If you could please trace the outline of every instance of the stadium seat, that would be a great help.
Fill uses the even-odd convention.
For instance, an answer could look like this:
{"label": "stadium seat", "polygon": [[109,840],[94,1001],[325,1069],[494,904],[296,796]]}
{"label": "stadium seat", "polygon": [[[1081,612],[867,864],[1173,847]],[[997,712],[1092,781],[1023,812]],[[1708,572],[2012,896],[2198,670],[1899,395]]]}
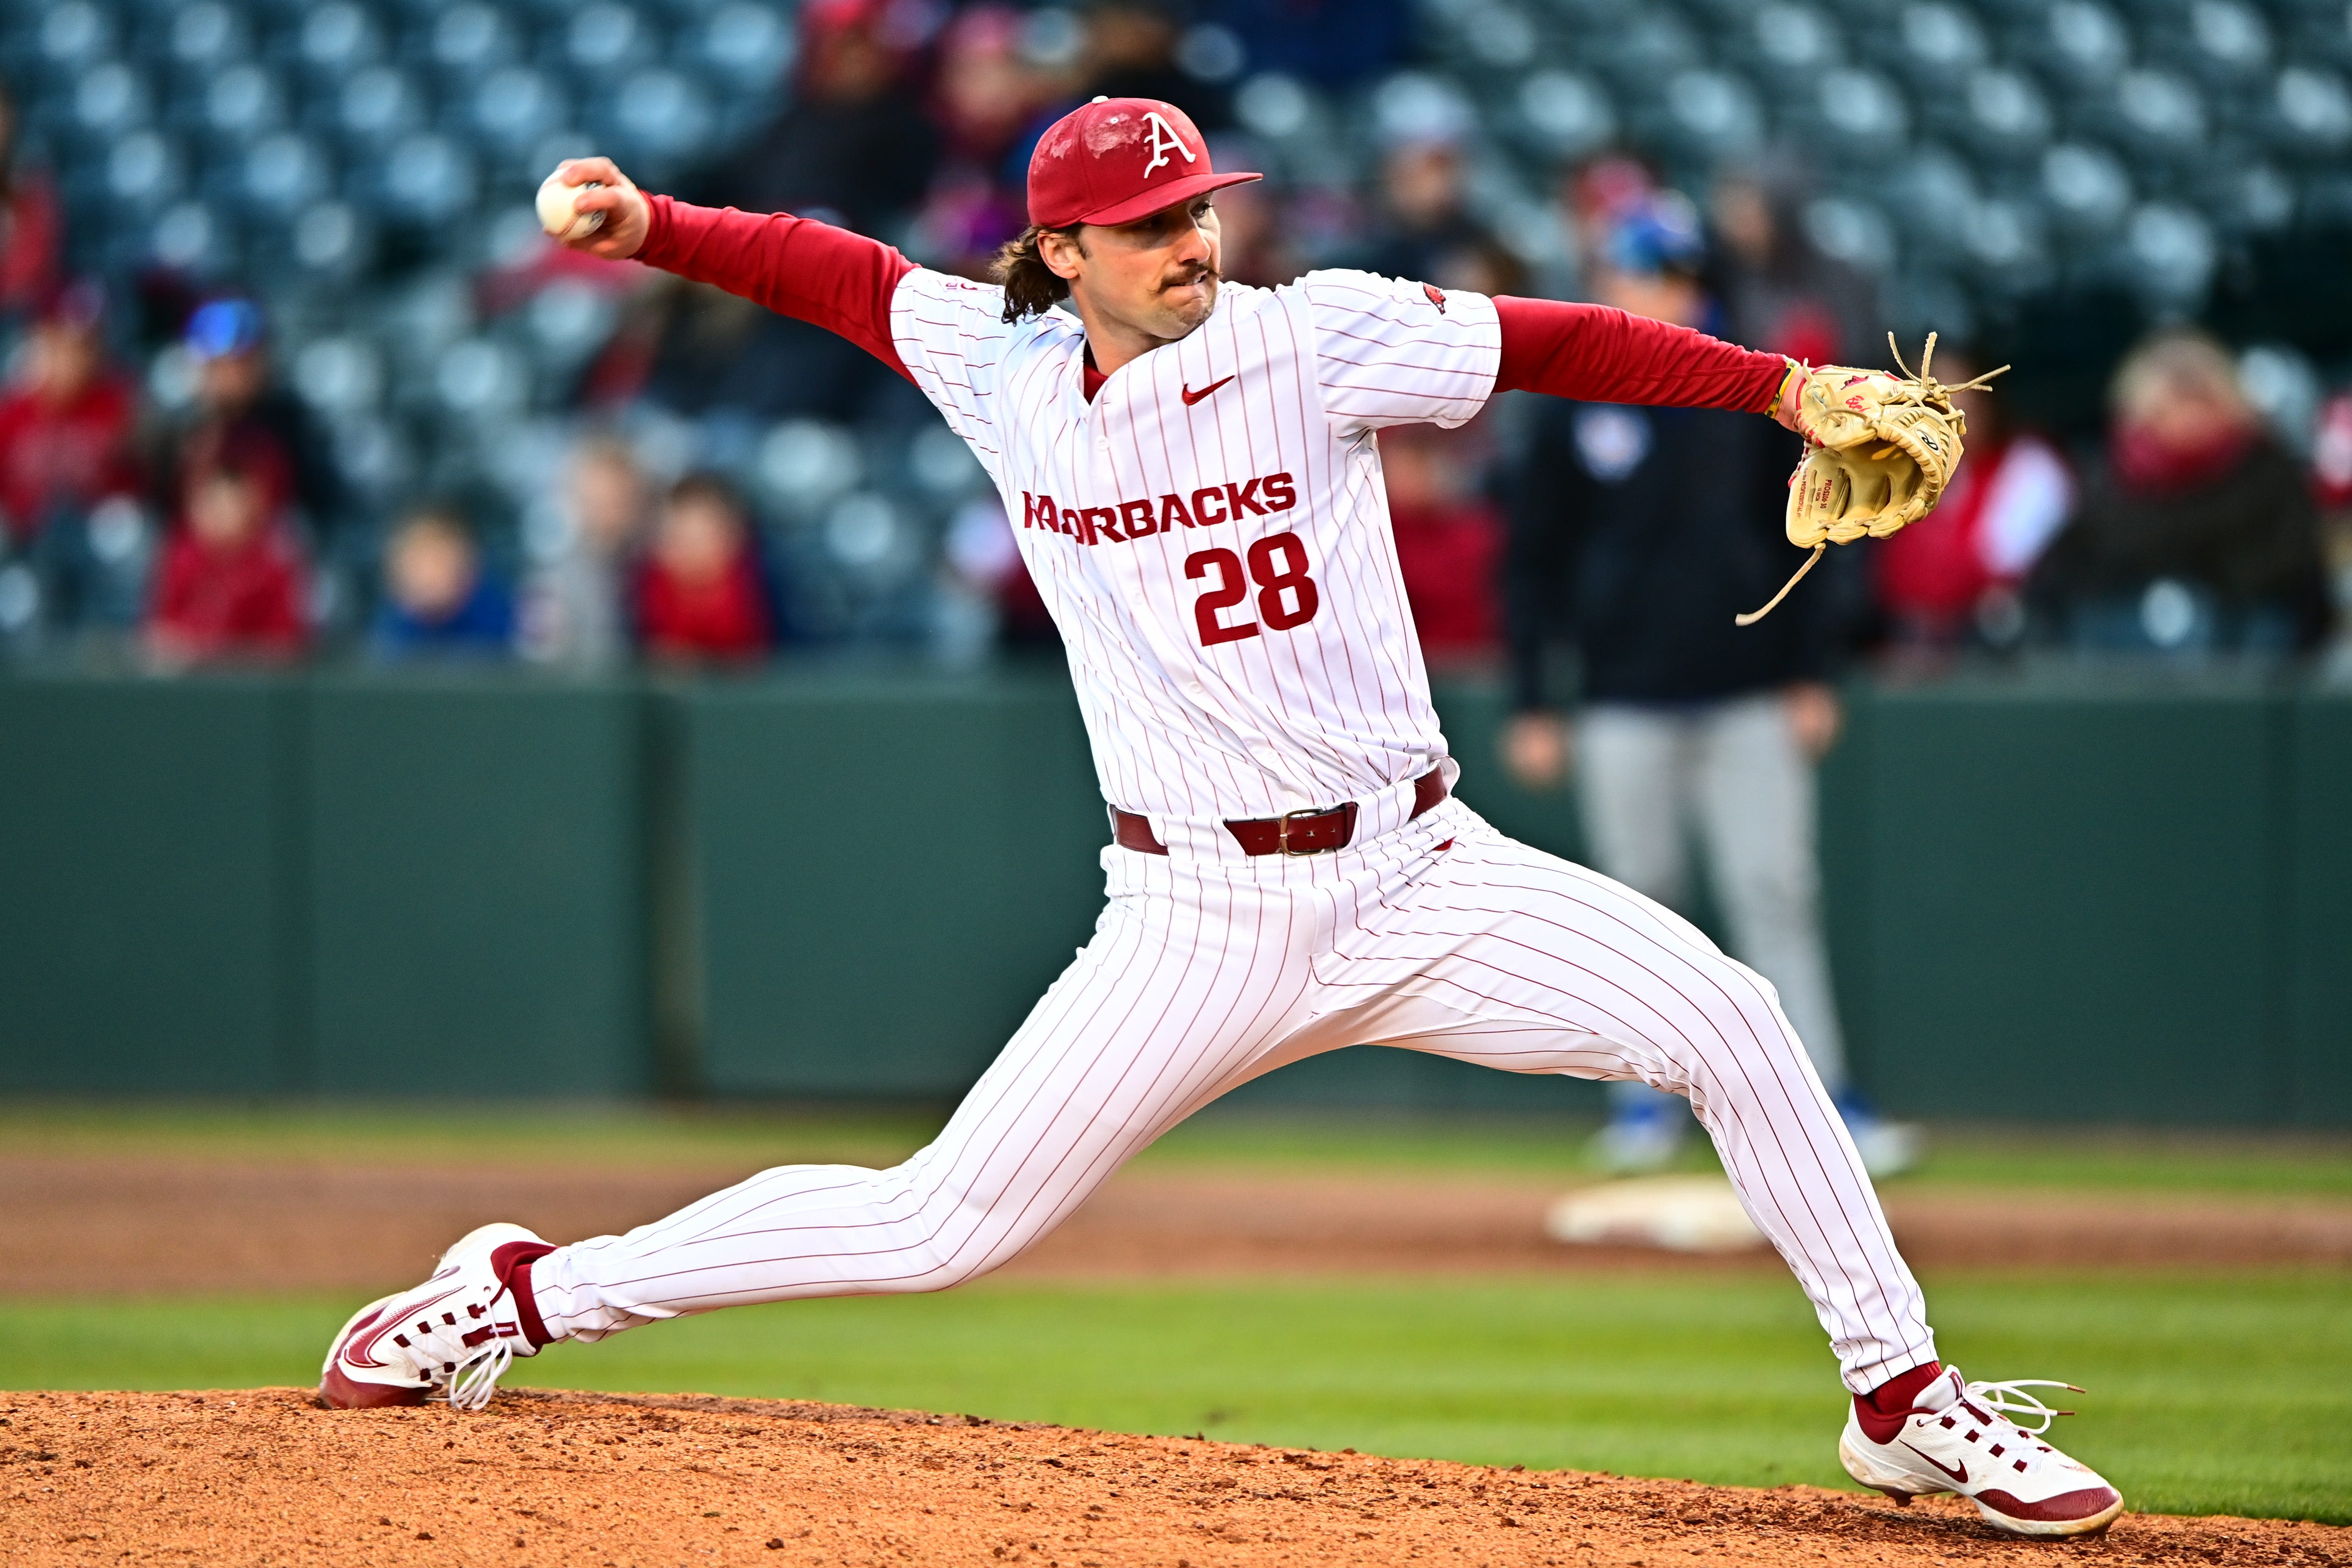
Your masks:
{"label": "stadium seat", "polygon": [[352,198],[363,206],[375,200],[392,216],[439,227],[473,205],[478,177],[472,155],[452,139],[434,132],[407,134],[388,147],[375,165],[364,168]]}
{"label": "stadium seat", "polygon": [[261,66],[237,62],[207,78],[201,95],[201,129],[210,139],[226,145],[249,142],[278,128],[288,109],[285,94],[272,73]]}
{"label": "stadium seat", "polygon": [[311,141],[295,132],[278,132],[256,142],[247,151],[243,163],[243,195],[253,207],[273,216],[289,219],[332,189],[332,173],[320,149]]}
{"label": "stadium seat", "polygon": [[467,121],[493,151],[509,156],[525,152],[568,121],[568,106],[557,88],[542,72],[511,65],[489,72],[471,95]]}
{"label": "stadium seat", "polygon": [[508,22],[499,13],[484,5],[467,3],[453,5],[432,19],[425,30],[425,51],[431,63],[447,75],[462,78],[488,70],[512,58],[517,44]]}
{"label": "stadium seat", "polygon": [[1516,123],[1530,153],[1542,161],[1569,163],[1591,154],[1608,145],[1618,135],[1619,119],[1607,91],[1588,75],[1549,68],[1527,76],[1515,97]]}
{"label": "stadium seat", "polygon": [[371,66],[354,74],[341,88],[336,100],[335,116],[338,129],[349,139],[361,144],[381,146],[391,138],[420,127],[425,120],[423,99],[405,73],[387,66]]}
{"label": "stadium seat", "polygon": [[759,5],[737,3],[721,5],[706,17],[690,19],[680,30],[677,57],[681,64],[699,68],[721,80],[737,95],[763,92],[778,80],[793,56],[793,40],[790,30],[773,10]]}
{"label": "stadium seat", "polygon": [[42,15],[36,37],[35,60],[41,70],[73,74],[110,57],[115,41],[115,25],[110,14],[86,0],[65,0]]}
{"label": "stadium seat", "polygon": [[1971,73],[1963,86],[1959,113],[1952,130],[1981,159],[1993,165],[2014,165],[2037,156],[2047,145],[2055,124],[2048,100],[2039,84],[2024,72],[2003,66],[1988,66]]}
{"label": "stadium seat", "polygon": [[217,0],[198,0],[174,11],[163,33],[164,47],[162,57],[177,74],[198,79],[247,58],[250,42],[243,16]]}
{"label": "stadium seat", "polygon": [[301,22],[296,42],[296,54],[302,67],[322,79],[338,79],[364,66],[381,61],[385,44],[373,18],[364,9],[345,0],[334,0],[310,12]]}
{"label": "stadium seat", "polygon": [[2107,150],[2081,142],[2064,142],[2049,149],[2041,163],[2041,193],[2058,236],[2080,247],[2112,237],[2130,213],[2134,196],[2131,180],[2120,161]]}
{"label": "stadium seat", "polygon": [[634,9],[606,0],[579,9],[562,28],[563,56],[567,67],[592,79],[609,79],[641,66],[646,58],[658,57],[659,43]]}

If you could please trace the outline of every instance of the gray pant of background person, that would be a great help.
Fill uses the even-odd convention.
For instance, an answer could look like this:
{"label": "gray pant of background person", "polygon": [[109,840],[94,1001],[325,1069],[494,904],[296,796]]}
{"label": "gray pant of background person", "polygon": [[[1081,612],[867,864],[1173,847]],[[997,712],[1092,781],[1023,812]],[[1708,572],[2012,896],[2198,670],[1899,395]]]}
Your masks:
{"label": "gray pant of background person", "polygon": [[[1690,907],[1694,839],[1702,847],[1717,904],[1727,924],[1730,953],[1770,982],[1829,1094],[1840,1098],[1848,1086],[1843,1036],[1833,1001],[1821,915],[1813,767],[1792,731],[1784,702],[1775,692],[1711,703],[1670,708],[1598,703],[1585,709],[1579,724],[1577,773],[1582,820],[1595,869],[1675,910]],[[1672,1099],[1640,1083],[1612,1083],[1612,1104],[1621,1114],[1642,1102]]]}

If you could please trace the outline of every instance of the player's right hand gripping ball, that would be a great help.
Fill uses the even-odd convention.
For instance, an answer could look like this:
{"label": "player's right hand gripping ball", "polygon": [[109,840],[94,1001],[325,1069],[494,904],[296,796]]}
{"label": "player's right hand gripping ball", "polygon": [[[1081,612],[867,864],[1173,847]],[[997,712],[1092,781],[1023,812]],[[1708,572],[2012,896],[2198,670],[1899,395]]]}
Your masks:
{"label": "player's right hand gripping ball", "polygon": [[1740,625],[1753,624],[1776,605],[1829,544],[1885,537],[1928,514],[1939,500],[1962,458],[1967,419],[1953,401],[1953,394],[1979,387],[2009,366],[1953,387],[1937,382],[1931,373],[1936,334],[1928,334],[1918,374],[1913,376],[1888,335],[1901,375],[1848,367],[1791,367],[1801,379],[1797,396],[1796,428],[1806,440],[1805,453],[1790,480],[1785,527],[1790,542],[1815,552],[1764,609],[1738,617]]}
{"label": "player's right hand gripping ball", "polygon": [[577,197],[582,192],[601,188],[601,182],[588,182],[576,185],[561,183],[560,173],[551,174],[538,190],[535,205],[538,216],[546,233],[565,244],[586,237],[603,226],[605,215],[602,212],[580,213],[575,206]]}

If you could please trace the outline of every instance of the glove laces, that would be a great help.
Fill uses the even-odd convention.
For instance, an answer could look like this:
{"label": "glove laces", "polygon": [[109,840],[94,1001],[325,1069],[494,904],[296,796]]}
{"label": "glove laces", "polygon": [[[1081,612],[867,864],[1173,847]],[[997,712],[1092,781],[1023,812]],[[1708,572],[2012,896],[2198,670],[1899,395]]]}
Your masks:
{"label": "glove laces", "polygon": [[[1963,1385],[1963,1398],[1987,1408],[2022,1432],[2035,1436],[2045,1434],[2054,1417],[2075,1414],[2072,1411],[2054,1409],[2039,1397],[2024,1391],[2032,1387],[2048,1386],[2082,1394],[2081,1387],[2054,1380],[2023,1379],[1995,1382],[1966,1381]],[[2038,1423],[2030,1426],[2018,1418],[2021,1415],[2030,1419],[2039,1416]]]}
{"label": "glove laces", "polygon": [[1990,381],[2012,368],[2007,364],[1981,374],[1966,383],[1948,385],[1936,381],[1931,374],[1932,359],[1938,334],[1930,331],[1925,342],[1919,372],[1915,375],[1905,362],[1892,331],[1887,333],[1890,351],[1905,378],[1920,385],[1925,397],[1948,403],[1951,394],[1983,389]]}
{"label": "glove laces", "polygon": [[[2012,367],[2008,364],[1980,374],[1965,383],[1949,385],[1936,381],[1931,374],[1932,359],[1938,334],[1930,331],[1926,340],[1919,372],[1914,375],[1902,355],[1892,331],[1887,333],[1890,351],[1905,379],[1921,387],[1922,400],[1937,402],[1948,411],[1952,394],[1980,389]],[[1743,628],[1756,624],[1770,613],[1820,561],[1826,551],[1826,542],[1815,545],[1811,554],[1771,599],[1757,611],[1735,615],[1735,626]],[[1883,458],[1896,449],[1889,445],[1874,455]]]}

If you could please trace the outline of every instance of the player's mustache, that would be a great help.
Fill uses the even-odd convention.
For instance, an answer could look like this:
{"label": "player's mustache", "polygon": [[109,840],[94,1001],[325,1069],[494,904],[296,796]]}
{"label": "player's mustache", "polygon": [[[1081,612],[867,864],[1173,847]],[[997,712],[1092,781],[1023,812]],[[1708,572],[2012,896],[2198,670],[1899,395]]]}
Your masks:
{"label": "player's mustache", "polygon": [[1163,289],[1177,288],[1189,287],[1203,280],[1223,281],[1223,274],[1216,268],[1204,262],[1187,263],[1176,276],[1162,285]]}

